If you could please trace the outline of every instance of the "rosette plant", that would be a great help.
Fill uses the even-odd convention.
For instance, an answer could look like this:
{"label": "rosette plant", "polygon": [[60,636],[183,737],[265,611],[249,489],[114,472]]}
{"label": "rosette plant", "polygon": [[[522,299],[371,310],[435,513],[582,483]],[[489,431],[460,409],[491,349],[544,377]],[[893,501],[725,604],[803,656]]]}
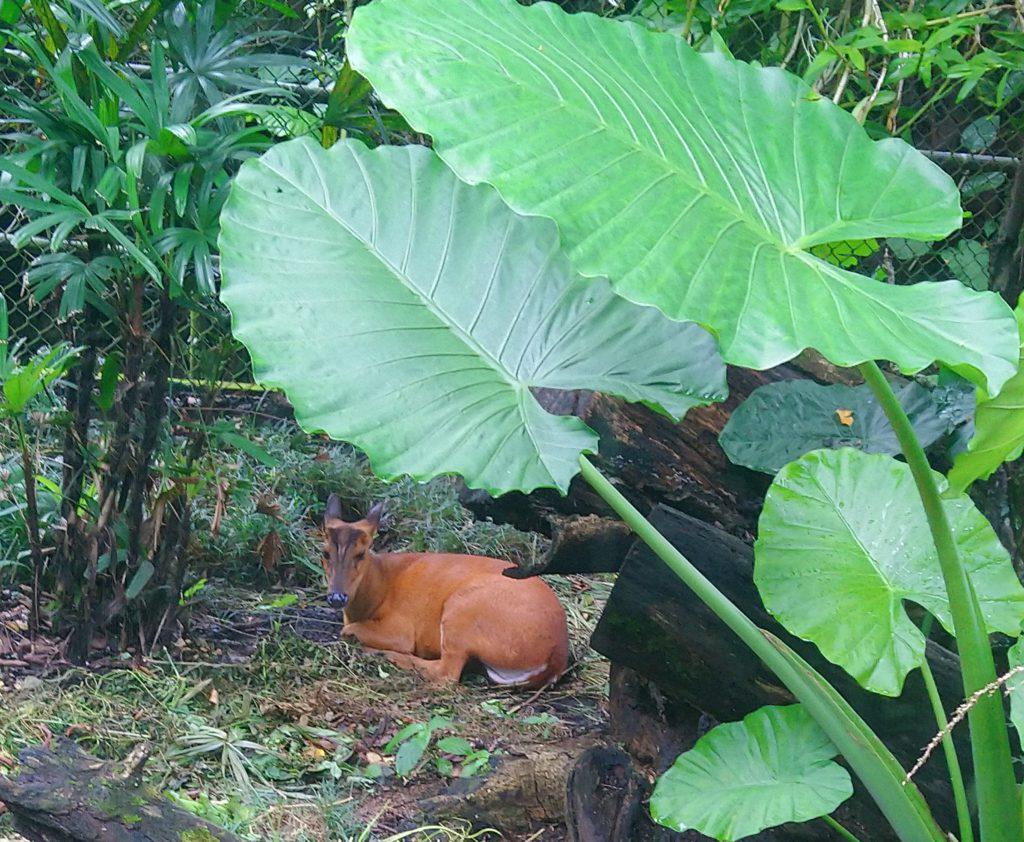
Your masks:
{"label": "rosette plant", "polygon": [[[363,447],[380,476],[456,474],[493,494],[550,486],[564,491],[577,471],[788,687],[800,706],[765,709],[710,733],[660,780],[650,806],[657,821],[730,841],[783,822],[828,816],[853,789],[840,754],[905,842],[949,840],[905,770],[844,699],[786,645],[755,626],[630,505],[585,457],[597,447],[597,436],[576,418],[548,415],[531,395],[535,387],[596,389],[645,403],[674,417],[724,395],[723,363],[767,369],[811,347],[837,365],[859,367],[906,461],[883,441],[872,455],[851,449],[813,450],[782,468],[769,492],[759,530],[754,578],[768,609],[793,633],[812,642],[870,691],[896,696],[911,669],[928,670],[922,633],[902,607],[910,599],[956,637],[967,698],[978,810],[971,815],[955,753],[945,739],[962,840],[1021,842],[1021,807],[989,632],[1020,634],[1024,592],[993,530],[963,493],[964,485],[1020,446],[1013,399],[1021,346],[1014,314],[1001,299],[957,282],[887,285],[829,263],[811,252],[827,243],[882,237],[939,240],[961,225],[957,187],[941,170],[899,139],[872,141],[855,119],[788,73],[693,50],[676,36],[539,3],[524,8],[512,0],[378,0],[356,11],[347,42],[349,61],[433,148],[367,148],[348,140],[325,151],[307,140],[285,143],[243,166],[221,216],[222,294],[260,381],[284,387],[302,424]],[[882,359],[909,375],[937,362],[976,384],[983,399],[976,444],[956,467],[953,483],[932,471],[905,409],[876,363]],[[939,729],[946,717],[935,696]]]}

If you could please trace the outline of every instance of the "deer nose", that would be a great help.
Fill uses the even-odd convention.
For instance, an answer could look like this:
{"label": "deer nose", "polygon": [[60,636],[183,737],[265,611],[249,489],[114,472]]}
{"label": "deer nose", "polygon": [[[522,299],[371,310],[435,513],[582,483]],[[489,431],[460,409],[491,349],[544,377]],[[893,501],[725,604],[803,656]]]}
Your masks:
{"label": "deer nose", "polygon": [[348,601],[348,595],[332,591],[326,597],[329,605],[336,608],[344,608]]}

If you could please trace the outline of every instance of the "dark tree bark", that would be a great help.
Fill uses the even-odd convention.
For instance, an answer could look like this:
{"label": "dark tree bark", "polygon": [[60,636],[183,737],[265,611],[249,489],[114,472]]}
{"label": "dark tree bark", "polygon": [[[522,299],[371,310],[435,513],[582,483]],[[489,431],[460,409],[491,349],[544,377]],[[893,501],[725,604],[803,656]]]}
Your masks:
{"label": "dark tree bark", "polygon": [[[655,685],[666,709],[681,704],[724,722],[737,720],[764,704],[792,704],[792,696],[780,682],[670,570],[639,541],[628,556],[591,641],[594,648],[617,664],[627,665]],[[752,581],[753,555],[750,545],[713,527],[665,507],[658,507],[649,519],[680,551],[757,625],[780,637],[826,677],[865,719],[908,770],[937,730],[920,672],[910,673],[902,696],[892,699],[866,692],[841,669],[825,661],[814,646],[791,637],[766,613]],[[956,826],[942,752],[936,752],[914,779],[945,827]],[[951,710],[963,699],[957,656],[930,642],[928,649],[929,661],[947,710]],[[856,821],[873,830],[866,838],[887,839],[884,820],[862,798],[863,808]],[[954,734],[967,772],[970,767],[963,731]],[[666,757],[651,758],[661,766]]]}
{"label": "dark tree bark", "polygon": [[35,474],[36,469],[35,460],[29,446],[26,432],[20,420],[15,419],[19,438],[25,496],[25,516],[33,575],[29,625],[31,636],[38,633],[40,623],[42,583],[44,560],[40,532],[40,523],[37,505]]}
{"label": "dark tree bark", "polygon": [[[570,842],[625,842],[639,839],[640,828],[647,823],[643,801],[649,790],[648,783],[636,768],[630,756],[621,750],[610,746],[599,746],[587,750],[578,758],[568,777],[566,797],[566,825]],[[669,840],[671,833],[664,830],[654,830],[654,835],[647,838]]]}
{"label": "dark tree bark", "polygon": [[139,782],[137,776],[141,762],[126,770],[119,770],[113,764],[90,757],[69,741],[60,741],[54,750],[37,746],[21,751],[21,772],[17,778],[0,777],[0,799],[12,815],[18,832],[34,842],[217,842],[234,842],[237,837],[173,805],[157,790]]}
{"label": "dark tree bark", "polygon": [[990,245],[989,259],[990,285],[992,289],[1001,293],[1011,306],[1015,306],[1024,288],[1024,165],[1019,165],[1016,170],[1010,192],[1009,202],[997,232]]}
{"label": "dark tree bark", "polygon": [[[752,537],[769,477],[731,464],[718,443],[718,436],[733,410],[759,386],[782,380],[809,377],[824,382],[851,382],[851,374],[809,354],[792,363],[766,371],[730,368],[728,374],[730,397],[723,403],[691,410],[680,424],[640,404],[631,404],[599,393],[538,390],[538,399],[552,413],[577,415],[600,435],[600,455],[594,458],[597,465],[642,512],[662,502],[741,537]],[[576,477],[565,497],[552,490],[538,490],[526,496],[515,491],[494,500],[482,492],[463,491],[463,503],[477,515],[554,537],[551,552],[535,566],[517,574],[613,571],[621,561],[622,542],[610,524],[590,523],[593,541],[585,542],[578,517],[592,515],[617,520],[609,508],[581,478]],[[574,531],[563,539],[561,534],[568,526]]]}

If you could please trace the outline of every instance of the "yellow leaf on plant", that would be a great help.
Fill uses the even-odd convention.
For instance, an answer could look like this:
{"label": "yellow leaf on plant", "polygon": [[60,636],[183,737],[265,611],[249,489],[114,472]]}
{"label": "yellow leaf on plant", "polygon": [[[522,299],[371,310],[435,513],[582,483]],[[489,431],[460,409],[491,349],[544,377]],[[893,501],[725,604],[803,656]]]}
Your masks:
{"label": "yellow leaf on plant", "polygon": [[836,414],[841,424],[848,427],[853,425],[854,421],[854,416],[852,411],[847,409],[837,409]]}

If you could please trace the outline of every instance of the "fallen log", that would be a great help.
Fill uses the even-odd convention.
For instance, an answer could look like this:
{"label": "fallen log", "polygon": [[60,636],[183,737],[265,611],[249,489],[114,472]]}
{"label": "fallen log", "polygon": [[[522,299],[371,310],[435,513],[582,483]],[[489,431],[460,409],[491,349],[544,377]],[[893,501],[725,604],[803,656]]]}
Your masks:
{"label": "fallen log", "polygon": [[[694,737],[692,711],[702,711],[720,722],[737,720],[764,704],[792,704],[792,695],[735,636],[646,546],[637,541],[627,557],[591,641],[593,647],[616,664],[630,667],[653,684],[664,706],[685,705],[691,713],[682,722],[690,731],[670,745],[670,752],[659,753],[649,745],[659,737],[646,739],[651,759],[661,771],[682,743]],[[906,769],[911,767],[936,731],[921,673],[909,675],[902,696],[892,699],[865,692],[845,671],[825,661],[814,646],[791,637],[765,611],[752,581],[753,555],[750,545],[705,523],[660,505],[651,513],[650,521],[706,576],[756,624],[780,637],[832,682],[890,748]],[[951,796],[940,751],[914,777],[943,826],[955,827]],[[950,711],[961,701],[962,693],[957,656],[930,642],[927,655],[942,698]],[[875,840],[894,839],[882,817],[859,791],[853,822]],[[962,731],[954,735],[967,770],[969,752]],[[613,728],[625,718],[612,707]]]}
{"label": "fallen log", "polygon": [[481,775],[413,790],[393,790],[367,800],[360,807],[361,815],[368,820],[374,817],[401,817],[397,830],[412,830],[423,823],[455,818],[469,821],[477,828],[492,828],[514,839],[532,835],[540,828],[565,823],[567,782],[579,756],[599,742],[600,738],[593,733],[555,743],[524,744],[517,751],[494,758],[491,768]]}
{"label": "fallen log", "polygon": [[235,842],[236,836],[175,806],[154,788],[137,779],[146,756],[137,754],[123,767],[91,757],[69,740],[60,740],[53,749],[39,745],[25,749],[19,754],[20,774],[12,778],[0,776],[0,800],[13,817],[16,831],[33,842],[199,842]]}

